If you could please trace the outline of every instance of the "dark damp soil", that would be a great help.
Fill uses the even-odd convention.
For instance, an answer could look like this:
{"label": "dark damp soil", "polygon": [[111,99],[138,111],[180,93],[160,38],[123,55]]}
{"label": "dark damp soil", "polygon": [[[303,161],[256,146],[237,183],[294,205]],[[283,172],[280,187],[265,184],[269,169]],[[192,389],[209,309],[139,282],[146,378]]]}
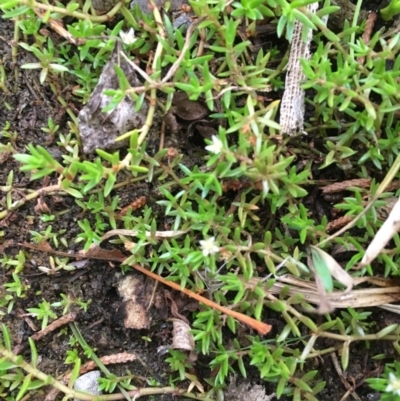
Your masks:
{"label": "dark damp soil", "polygon": [[[46,300],[51,303],[60,301],[61,293],[72,299],[91,300],[86,311],[74,306],[72,310],[77,312],[76,323],[82,335],[98,356],[112,355],[123,352],[135,353],[141,360],[107,366],[114,374],[124,376],[127,370],[138,376],[137,385],[144,384],[141,378],[152,377],[167,387],[170,369],[165,356],[158,352],[158,348],[169,343],[172,331],[169,308],[157,309],[154,305],[151,310],[152,320],[149,329],[133,330],[124,327],[124,303],[118,294],[117,287],[120,276],[118,264],[110,261],[88,260],[77,270],[49,276],[39,271],[37,266],[48,266],[51,255],[24,248],[20,245],[32,239],[31,231],[41,232],[48,226],[40,220],[35,212],[36,200],[28,203],[0,221],[2,234],[0,245],[0,251],[4,258],[12,259],[23,249],[26,259],[22,279],[24,285],[29,286],[26,297],[17,299],[11,313],[5,313],[1,320],[11,332],[15,344],[25,344],[28,337],[34,333],[27,310]],[[1,137],[0,142],[5,145],[9,140],[17,151],[23,153],[28,144],[43,145],[56,159],[62,156],[55,141],[42,131],[51,116],[62,132],[67,134],[67,115],[47,83],[40,85],[38,70],[24,70],[16,67],[28,62],[35,62],[32,55],[19,47],[16,66],[11,55],[13,30],[13,23],[7,20],[0,19],[0,59],[6,73],[6,85],[8,92],[1,92],[0,127],[10,124],[10,132],[18,132],[17,140]],[[349,368],[346,374],[347,382],[357,387],[357,393],[363,401],[374,401],[378,399],[371,389],[363,382],[366,378],[375,376],[383,370],[384,362],[372,359],[373,355],[384,354],[389,357],[393,354],[392,346],[384,342],[371,342],[368,349],[364,344],[352,344]],[[69,368],[64,363],[67,350],[71,349],[70,335],[61,328],[36,342],[40,360],[39,369],[58,378]],[[54,233],[65,229],[63,236],[71,251],[78,252],[82,245],[73,243],[79,230],[77,221],[83,218],[82,211],[69,196],[57,197],[45,197],[49,207],[54,211],[63,211],[52,224]],[[10,153],[0,152],[0,186],[5,186],[10,172],[14,171],[14,187],[13,200],[23,199],[27,189],[33,191],[52,183],[53,177],[31,182],[19,170],[19,166]],[[324,401],[339,401],[347,390],[330,356],[323,356],[306,365],[304,369],[317,369],[327,383],[325,390],[317,397]],[[126,205],[133,199],[140,197],[147,188],[139,187],[125,187],[120,194]],[[260,380],[257,370],[248,365],[248,381],[265,386],[266,395],[274,392],[274,385]],[[396,323],[392,314],[385,312],[373,313],[377,327]],[[205,379],[213,373],[208,370],[206,358],[200,357],[196,364],[197,376]],[[6,296],[4,284],[9,282],[13,267],[2,268],[0,298]],[[284,326],[283,319],[271,313],[267,318],[278,329]],[[143,399],[172,400],[177,398],[171,395],[159,395]],[[327,341],[321,342],[314,347],[320,349],[335,345]],[[1,193],[0,206],[4,210],[6,199],[5,194]],[[44,400],[45,391],[30,400]],[[322,204],[315,209],[325,211]],[[327,169],[327,174],[338,174]],[[371,2],[371,9],[377,6]],[[23,355],[30,355],[25,349]]]}

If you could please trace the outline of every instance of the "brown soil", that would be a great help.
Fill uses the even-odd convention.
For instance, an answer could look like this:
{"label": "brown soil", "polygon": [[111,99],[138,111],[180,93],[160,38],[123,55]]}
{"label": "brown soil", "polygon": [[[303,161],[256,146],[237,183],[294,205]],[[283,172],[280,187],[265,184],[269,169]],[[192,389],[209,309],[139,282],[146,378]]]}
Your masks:
{"label": "brown soil", "polygon": [[[95,350],[98,356],[110,355],[122,352],[134,353],[142,360],[108,366],[115,375],[125,375],[127,369],[140,377],[152,377],[167,386],[170,373],[169,365],[165,362],[166,356],[157,352],[158,347],[169,343],[172,329],[169,310],[161,310],[153,306],[151,312],[153,319],[149,329],[135,330],[125,328],[123,322],[124,316],[121,312],[123,302],[116,289],[120,270],[118,264],[106,261],[90,260],[81,268],[70,273],[64,272],[52,277],[40,272],[36,266],[48,266],[50,255],[21,247],[22,242],[31,242],[31,231],[42,231],[49,225],[41,221],[35,209],[37,202],[33,200],[1,221],[1,230],[5,232],[0,244],[1,253],[11,260],[22,249],[27,258],[21,279],[31,287],[25,298],[17,300],[11,313],[3,315],[2,322],[10,329],[15,343],[24,344],[34,332],[28,323],[27,308],[35,307],[44,299],[50,302],[60,301],[60,294],[65,294],[74,299],[92,300],[86,312],[78,308],[74,309],[77,313],[76,323],[85,339]],[[61,132],[67,133],[65,110],[60,105],[47,84],[39,85],[37,70],[16,69],[11,56],[13,28],[12,22],[0,19],[0,56],[6,72],[7,79],[5,83],[10,93],[2,97],[3,104],[0,113],[0,127],[4,127],[6,122],[11,123],[11,131],[18,131],[18,139],[12,146],[23,154],[27,144],[41,144],[57,158],[61,156],[56,143],[40,129],[46,126],[50,116],[61,128]],[[378,354],[392,355],[391,345],[381,342],[372,342],[368,350],[364,344],[352,344],[347,382],[357,385],[357,393],[363,401],[372,401],[378,398],[364,382],[365,378],[375,375],[382,370],[383,362],[371,360],[372,356]],[[59,329],[36,342],[41,360],[39,369],[57,377],[65,372],[68,368],[64,363],[66,351],[71,348],[69,335],[65,330]],[[82,246],[73,242],[79,229],[76,221],[83,218],[82,211],[69,196],[48,196],[44,200],[53,212],[67,211],[52,222],[53,232],[65,230],[64,236],[72,252],[78,252]],[[14,171],[14,201],[31,191],[52,183],[55,177],[29,182],[24,173],[19,172],[19,165],[11,155],[1,154],[0,185],[5,185],[10,171]],[[317,398],[326,401],[339,401],[346,390],[329,356],[323,356],[305,368],[318,369],[327,382],[326,388]],[[148,188],[127,187],[119,195],[128,202],[143,195]],[[257,370],[248,365],[249,382],[265,386],[267,395],[275,391],[273,385],[260,381]],[[196,365],[198,376],[205,379],[213,373],[206,368],[207,360],[201,356]],[[391,314],[385,312],[374,315],[378,327],[395,323]],[[12,267],[2,268],[0,298],[5,296],[4,284],[10,281]],[[267,317],[267,321],[275,326],[272,337],[284,326],[283,320],[271,313]],[[17,65],[35,61],[31,55],[18,48]],[[160,395],[143,400],[171,400],[176,398],[170,395]],[[315,348],[324,348],[333,344],[321,341]],[[34,400],[44,400],[44,394],[40,392]],[[5,194],[0,201],[3,209],[5,205]],[[9,139],[2,137],[1,143],[6,144]],[[149,337],[151,341],[145,341],[142,337]],[[22,354],[29,358],[29,351]],[[185,312],[189,319],[191,312]],[[139,380],[136,384],[140,385],[144,382]],[[19,74],[15,80],[15,71]]]}

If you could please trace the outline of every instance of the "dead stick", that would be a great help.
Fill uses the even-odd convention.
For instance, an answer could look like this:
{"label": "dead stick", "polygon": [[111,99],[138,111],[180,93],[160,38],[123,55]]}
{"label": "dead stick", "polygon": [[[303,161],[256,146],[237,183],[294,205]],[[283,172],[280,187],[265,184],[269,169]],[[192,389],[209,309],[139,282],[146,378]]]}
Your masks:
{"label": "dead stick", "polygon": [[[77,316],[77,312],[71,312],[61,317],[50,324],[47,327],[40,331],[32,335],[30,338],[35,341],[38,341],[49,333],[66,324],[70,322],[75,320]],[[27,343],[23,344],[21,344],[14,347],[13,352],[16,355],[20,354],[26,347]]]}
{"label": "dead stick", "polygon": [[[129,266],[154,279],[185,294],[190,297],[208,306],[234,318],[246,324],[257,331],[260,335],[264,335],[270,332],[272,328],[272,326],[245,315],[239,312],[233,311],[214,302],[179,285],[174,282],[166,280],[160,276],[144,268],[137,264],[129,265]],[[111,255],[107,256],[103,254],[98,256],[95,255],[96,250],[105,252],[107,252],[100,247],[90,250],[85,254],[70,254],[63,252],[53,250],[47,243],[46,248],[34,245],[24,242],[22,246],[39,251],[46,252],[58,255],[77,258],[99,259],[124,263],[125,258],[116,255],[112,255],[112,251],[107,251]]]}
{"label": "dead stick", "polygon": [[[373,12],[370,12],[367,18],[365,29],[365,30],[362,36],[362,39],[367,46],[370,42],[371,35],[377,18],[377,13]],[[365,56],[358,58],[358,62],[362,65],[364,65],[365,61]]]}
{"label": "dead stick", "polygon": [[208,306],[234,318],[246,324],[257,331],[261,335],[265,335],[271,331],[272,326],[262,322],[258,321],[251,317],[243,314],[239,312],[234,311],[222,306],[208,299],[185,288],[183,288],[178,284],[174,282],[166,280],[158,275],[144,268],[137,264],[130,265],[130,266],[144,274],[164,284],[177,290],[182,292],[188,296]]}

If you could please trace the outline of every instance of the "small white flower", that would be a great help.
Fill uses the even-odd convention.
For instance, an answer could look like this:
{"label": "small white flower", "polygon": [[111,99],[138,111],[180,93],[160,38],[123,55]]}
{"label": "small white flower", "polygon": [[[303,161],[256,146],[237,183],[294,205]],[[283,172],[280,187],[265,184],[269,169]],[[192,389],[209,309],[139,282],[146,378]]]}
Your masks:
{"label": "small white flower", "polygon": [[211,237],[205,240],[200,240],[200,245],[204,256],[212,255],[218,252],[219,251],[219,247],[216,245],[215,241],[215,237]]}
{"label": "small white flower", "polygon": [[212,153],[217,154],[218,154],[222,151],[223,147],[223,143],[222,142],[219,138],[214,135],[213,135],[211,139],[212,139],[212,144],[209,145],[204,148]]}
{"label": "small white flower", "polygon": [[120,35],[123,42],[128,45],[132,44],[136,41],[134,29],[133,28],[129,28],[131,29],[127,32],[120,31]]}
{"label": "small white flower", "polygon": [[400,396],[400,379],[396,377],[396,376],[394,373],[390,372],[389,375],[389,379],[388,384],[386,388],[386,392],[391,392],[396,395]]}

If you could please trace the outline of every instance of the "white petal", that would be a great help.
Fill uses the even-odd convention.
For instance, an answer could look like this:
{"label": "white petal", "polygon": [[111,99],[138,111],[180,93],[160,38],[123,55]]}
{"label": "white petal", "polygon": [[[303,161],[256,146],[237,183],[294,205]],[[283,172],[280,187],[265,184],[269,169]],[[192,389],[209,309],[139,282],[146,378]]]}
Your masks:
{"label": "white petal", "polygon": [[133,28],[129,28],[131,29],[127,32],[120,31],[120,35],[123,42],[128,45],[134,43],[136,40],[134,30]]}
{"label": "white petal", "polygon": [[222,151],[223,147],[222,141],[217,137],[213,135],[211,139],[212,139],[212,144],[209,145],[204,148],[212,153],[217,154],[218,154]]}
{"label": "white petal", "polygon": [[204,256],[206,256],[214,254],[218,252],[219,252],[219,248],[215,243],[215,237],[211,237],[205,240],[201,240],[199,241],[201,249]]}

